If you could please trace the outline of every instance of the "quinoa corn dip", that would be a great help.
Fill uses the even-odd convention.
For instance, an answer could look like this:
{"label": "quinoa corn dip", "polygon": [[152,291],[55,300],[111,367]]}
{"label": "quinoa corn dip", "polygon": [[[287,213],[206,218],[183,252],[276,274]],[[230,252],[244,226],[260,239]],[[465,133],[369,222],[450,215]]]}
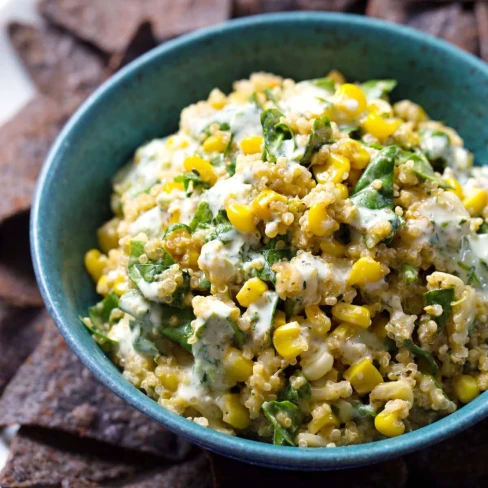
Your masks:
{"label": "quinoa corn dip", "polygon": [[422,107],[406,99],[390,105],[387,94],[397,85],[393,79],[351,84],[334,70],[327,77],[299,82],[262,72],[237,82],[229,96],[215,88],[207,99],[183,109],[178,133],[143,145],[114,178],[111,205],[115,216],[98,230],[99,249],[88,250],[84,261],[102,299],[82,321],[129,381],[165,408],[218,431],[276,444],[304,447],[331,447],[363,443],[407,433],[455,411],[488,388],[488,171],[472,166],[473,157],[454,130],[430,119]]}

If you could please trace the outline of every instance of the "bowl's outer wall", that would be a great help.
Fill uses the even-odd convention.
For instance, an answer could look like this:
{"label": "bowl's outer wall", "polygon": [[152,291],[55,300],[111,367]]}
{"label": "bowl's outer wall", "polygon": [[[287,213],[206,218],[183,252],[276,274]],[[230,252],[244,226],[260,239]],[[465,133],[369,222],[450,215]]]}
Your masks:
{"label": "bowl's outer wall", "polygon": [[97,300],[93,286],[83,268],[83,256],[86,250],[96,245],[95,234],[97,227],[110,216],[109,201],[111,179],[116,170],[129,159],[135,148],[152,138],[169,134],[177,129],[181,109],[198,100],[205,99],[212,88],[231,89],[232,82],[261,70],[300,80],[324,76],[332,69],[339,69],[350,80],[364,80],[372,78],[394,78],[400,82],[393,98],[410,98],[424,106],[430,115],[457,128],[480,162],[488,162],[488,73],[485,67],[469,56],[405,29],[352,16],[296,13],[261,17],[216,28],[210,33],[196,33],[157,49],[127,68],[91,99],[71,121],[50,155],[49,168],[43,172],[33,214],[33,248],[37,273],[48,307],[66,338],[75,351],[103,382],[143,411],[197,443],[241,460],[281,467],[309,469],[330,469],[376,461],[414,449],[426,442],[434,443],[457,422],[457,430],[475,422],[485,412],[480,399],[464,409],[472,409],[468,421],[459,412],[436,424],[401,438],[363,446],[323,450],[300,450],[266,445],[228,437],[202,428],[166,411],[125,381],[116,368],[101,351],[81,324],[78,318]]}

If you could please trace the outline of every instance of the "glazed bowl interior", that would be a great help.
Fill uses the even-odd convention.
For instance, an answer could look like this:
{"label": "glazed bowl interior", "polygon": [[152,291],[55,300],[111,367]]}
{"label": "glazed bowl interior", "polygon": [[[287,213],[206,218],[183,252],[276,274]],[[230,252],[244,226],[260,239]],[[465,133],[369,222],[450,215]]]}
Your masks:
{"label": "glazed bowl interior", "polygon": [[409,98],[421,104],[433,118],[444,121],[458,130],[480,164],[488,160],[488,67],[480,61],[442,42],[402,27],[360,17],[338,14],[290,13],[255,17],[233,22],[189,35],[162,45],[134,62],[101,87],[81,108],[66,126],[47,158],[38,186],[31,222],[31,239],[37,277],[49,311],[70,346],[100,381],[135,407],[196,444],[242,461],[290,469],[335,469],[380,461],[437,442],[475,423],[488,413],[488,392],[445,419],[401,437],[363,445],[324,449],[302,449],[270,445],[228,436],[205,428],[167,411],[130,384],[93,341],[79,319],[97,299],[93,284],[84,270],[83,257],[86,250],[96,245],[95,233],[98,226],[110,217],[109,202],[112,176],[138,146],[152,138],[163,136],[177,130],[180,111],[193,102],[206,98],[213,87],[229,91],[233,81],[262,70],[299,80],[324,76],[332,69],[339,69],[350,80],[393,78],[399,82],[393,98]]}

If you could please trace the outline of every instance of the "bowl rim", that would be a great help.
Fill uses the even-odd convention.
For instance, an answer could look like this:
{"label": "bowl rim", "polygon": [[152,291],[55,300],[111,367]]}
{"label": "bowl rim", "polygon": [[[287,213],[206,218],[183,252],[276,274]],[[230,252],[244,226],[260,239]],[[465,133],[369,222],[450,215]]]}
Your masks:
{"label": "bowl rim", "polygon": [[101,363],[97,361],[77,339],[72,329],[57,308],[55,299],[50,290],[50,273],[41,250],[43,234],[40,223],[46,206],[44,189],[54,178],[59,162],[57,156],[71,133],[96,107],[98,101],[146,64],[150,64],[174,49],[240,28],[277,23],[305,23],[310,22],[341,23],[374,29],[396,36],[403,36],[417,43],[424,43],[446,53],[472,68],[480,71],[488,78],[488,65],[478,58],[446,42],[408,27],[363,16],[351,14],[310,11],[299,11],[257,15],[233,20],[187,34],[166,42],[133,61],[101,85],[78,109],[61,131],[49,152],[38,179],[31,212],[30,229],[31,250],[36,278],[47,309],[64,338],[72,350],[99,381],[129,404],[177,434],[200,446],[238,460],[283,469],[321,470],[346,468],[383,461],[432,445],[473,425],[488,415],[488,392],[481,395],[466,406],[432,424],[395,438],[363,444],[331,448],[317,448],[303,449],[285,446],[279,446],[232,436],[201,426],[167,410],[124,379],[121,374],[114,378]]}

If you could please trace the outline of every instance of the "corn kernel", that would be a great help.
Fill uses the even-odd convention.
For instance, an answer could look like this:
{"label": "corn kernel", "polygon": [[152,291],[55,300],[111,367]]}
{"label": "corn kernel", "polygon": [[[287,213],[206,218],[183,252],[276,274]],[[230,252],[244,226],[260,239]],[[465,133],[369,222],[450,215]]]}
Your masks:
{"label": "corn kernel", "polygon": [[175,209],[174,212],[171,213],[169,220],[169,224],[173,224],[181,222],[180,221],[180,216],[181,212],[179,209]]}
{"label": "corn kernel", "polygon": [[383,315],[377,315],[373,320],[373,324],[371,330],[379,339],[383,341],[388,337],[387,332],[385,327],[389,322],[389,318]]}
{"label": "corn kernel", "polygon": [[172,149],[176,147],[177,145],[177,138],[176,136],[172,136],[168,138],[166,142],[166,146],[167,148]]}
{"label": "corn kernel", "polygon": [[265,282],[258,278],[251,278],[245,282],[241,289],[237,294],[236,298],[240,305],[244,307],[249,307],[253,303],[259,300],[262,296],[268,289],[268,287]]}
{"label": "corn kernel", "polygon": [[298,322],[290,322],[275,329],[273,336],[273,343],[276,350],[282,357],[288,360],[291,360],[297,357],[298,355],[307,350],[308,347],[305,340],[301,336],[301,330]]}
{"label": "corn kernel", "polygon": [[335,416],[333,412],[329,412],[319,418],[311,420],[308,424],[308,429],[311,434],[315,434],[321,429],[326,426],[340,427],[340,422],[336,415]]}
{"label": "corn kernel", "polygon": [[328,256],[340,257],[344,257],[346,252],[346,246],[339,242],[334,239],[324,240],[320,242],[320,248],[323,253]]}
{"label": "corn kernel", "polygon": [[170,137],[169,137],[166,143],[166,147],[171,150],[174,150],[182,148],[186,148],[189,144],[188,141],[180,136],[172,136]]}
{"label": "corn kernel", "polygon": [[349,367],[343,374],[344,378],[349,381],[358,394],[362,395],[371,392],[375,386],[384,381],[380,373],[370,360],[365,358]]}
{"label": "corn kernel", "polygon": [[212,108],[219,110],[223,108],[226,104],[226,100],[212,100],[209,104],[213,107]]}
{"label": "corn kernel", "polygon": [[252,209],[248,205],[238,204],[231,204],[226,209],[228,218],[232,224],[238,231],[243,232],[252,232],[256,230],[255,218]]}
{"label": "corn kernel", "polygon": [[322,311],[318,305],[311,305],[306,307],[305,308],[305,313],[308,320],[312,323],[319,323],[325,321],[327,317],[325,313]]}
{"label": "corn kernel", "polygon": [[329,181],[336,183],[340,183],[346,179],[351,169],[349,159],[338,154],[331,153],[326,163],[318,166],[312,166],[312,170],[316,179],[317,179],[318,183],[325,183]]}
{"label": "corn kernel", "polygon": [[467,375],[461,375],[455,380],[454,385],[454,391],[458,399],[463,403],[468,403],[478,396],[481,393],[476,380],[473,376]]}
{"label": "corn kernel", "polygon": [[184,190],[184,184],[181,182],[168,182],[163,185],[162,190],[167,193],[170,193],[174,190]]}
{"label": "corn kernel", "polygon": [[242,140],[240,144],[242,149],[245,154],[255,154],[260,152],[263,142],[263,137],[259,136],[250,136],[252,137],[247,137]]}
{"label": "corn kernel", "polygon": [[223,421],[229,424],[233,427],[237,429],[244,429],[248,427],[250,423],[250,415],[248,410],[240,402],[238,394],[225,394],[223,397],[224,402]]}
{"label": "corn kernel", "polygon": [[259,218],[263,220],[267,220],[271,218],[271,212],[270,205],[274,202],[278,202],[287,203],[287,198],[283,195],[276,192],[268,189],[263,191],[256,196],[252,203],[252,209],[255,215]]}
{"label": "corn kernel", "polygon": [[311,305],[306,307],[305,308],[305,313],[308,319],[312,325],[314,332],[319,335],[324,335],[330,330],[331,324],[329,317],[322,311],[318,305]]}
{"label": "corn kernel", "polygon": [[354,327],[349,324],[345,323],[341,323],[331,332],[330,336],[342,342],[347,341],[351,339],[355,336],[357,332]]}
{"label": "corn kernel", "polygon": [[380,115],[376,113],[370,113],[362,123],[363,127],[366,131],[368,133],[381,140],[382,140],[392,135],[398,128],[401,124],[401,121],[397,119],[385,119]]}
{"label": "corn kernel", "polygon": [[227,146],[227,143],[221,135],[211,135],[204,141],[203,146],[203,150],[208,153],[215,152],[224,152]]}
{"label": "corn kernel", "polygon": [[102,255],[100,251],[96,249],[91,249],[85,254],[84,261],[85,267],[87,271],[95,282],[99,280],[102,275],[107,262],[106,256]]}
{"label": "corn kernel", "polygon": [[474,189],[469,195],[464,198],[463,203],[465,207],[468,211],[472,217],[479,216],[488,203],[488,192],[483,189]]}
{"label": "corn kernel", "polygon": [[110,289],[108,283],[108,279],[107,275],[102,275],[98,281],[97,280],[96,289],[97,293],[103,296],[107,296],[110,291]]}
{"label": "corn kernel", "polygon": [[207,161],[198,156],[194,155],[189,157],[185,159],[184,163],[184,167],[187,172],[196,171],[203,180],[211,185],[215,184],[217,177],[213,168],[211,164]]}
{"label": "corn kernel", "polygon": [[189,259],[188,263],[189,267],[196,269],[198,269],[198,260],[200,256],[200,251],[196,249],[190,249],[188,252]]}
{"label": "corn kernel", "polygon": [[126,279],[122,276],[118,276],[114,282],[113,289],[113,290],[118,296],[122,296],[127,290],[128,292],[128,283]]}
{"label": "corn kernel", "polygon": [[445,180],[448,185],[452,187],[451,189],[448,189],[448,191],[452,192],[457,195],[459,199],[463,200],[464,196],[463,188],[462,187],[458,180],[454,178],[446,178]]}
{"label": "corn kernel", "polygon": [[347,186],[341,183],[336,183],[336,189],[339,190],[339,197],[344,200],[348,198],[349,196],[349,192]]}
{"label": "corn kernel", "polygon": [[341,302],[332,307],[332,314],[334,318],[341,321],[358,326],[362,328],[368,328],[371,323],[371,317],[369,309],[363,306],[354,305]]}
{"label": "corn kernel", "polygon": [[113,218],[100,227],[97,231],[97,237],[99,245],[101,250],[106,254],[112,249],[118,247],[119,240],[117,231],[119,223],[120,222],[118,218]]}
{"label": "corn kernel", "polygon": [[159,376],[158,377],[159,380],[164,387],[168,390],[172,391],[176,391],[179,385],[179,379],[177,374],[176,374],[172,371],[168,370],[163,374]]}
{"label": "corn kernel", "polygon": [[352,286],[354,285],[363,286],[367,284],[376,282],[382,279],[384,275],[381,264],[370,257],[362,257],[354,263],[347,279],[347,283]]}
{"label": "corn kernel", "polygon": [[367,110],[372,113],[376,113],[390,118],[393,114],[393,109],[391,105],[385,100],[381,99],[375,99],[367,104]]}
{"label": "corn kernel", "polygon": [[286,313],[280,310],[276,310],[274,315],[273,322],[273,328],[277,328],[278,327],[286,324]]}
{"label": "corn kernel", "polygon": [[324,236],[331,233],[334,229],[329,226],[325,225],[329,219],[326,207],[323,203],[314,203],[310,208],[308,214],[308,228],[313,235],[320,236]]}
{"label": "corn kernel", "polygon": [[224,93],[218,89],[213,89],[210,94],[208,100],[211,107],[217,110],[219,110],[223,108],[227,103],[227,99]]}
{"label": "corn kernel", "polygon": [[349,138],[348,140],[340,141],[339,140],[337,149],[333,151],[349,159],[352,168],[357,169],[363,169],[367,166],[370,161],[370,155],[368,151],[358,142]]}
{"label": "corn kernel", "polygon": [[335,94],[336,102],[335,106],[345,115],[351,120],[361,114],[366,108],[367,104],[367,100],[365,95],[361,88],[353,84],[345,83],[338,88]]}
{"label": "corn kernel", "polygon": [[400,420],[396,414],[382,411],[375,418],[375,427],[377,431],[384,435],[388,437],[395,437],[403,434],[405,430],[405,426],[401,419]]}
{"label": "corn kernel", "polygon": [[329,78],[333,80],[336,84],[344,84],[346,81],[342,73],[337,70],[332,70],[327,74],[327,78]]}
{"label": "corn kernel", "polygon": [[328,172],[330,176],[330,181],[335,183],[339,183],[347,178],[351,168],[349,159],[343,156],[333,153],[331,153],[326,164]]}
{"label": "corn kernel", "polygon": [[223,365],[228,376],[233,380],[237,382],[243,382],[252,374],[253,368],[253,360],[244,357],[242,351],[233,347],[228,347],[228,348],[223,358]]}
{"label": "corn kernel", "polygon": [[401,380],[394,381],[382,382],[374,388],[370,395],[370,401],[382,401],[393,400],[397,399],[409,402],[412,406],[414,402],[414,397],[412,388],[406,380],[400,379]]}

